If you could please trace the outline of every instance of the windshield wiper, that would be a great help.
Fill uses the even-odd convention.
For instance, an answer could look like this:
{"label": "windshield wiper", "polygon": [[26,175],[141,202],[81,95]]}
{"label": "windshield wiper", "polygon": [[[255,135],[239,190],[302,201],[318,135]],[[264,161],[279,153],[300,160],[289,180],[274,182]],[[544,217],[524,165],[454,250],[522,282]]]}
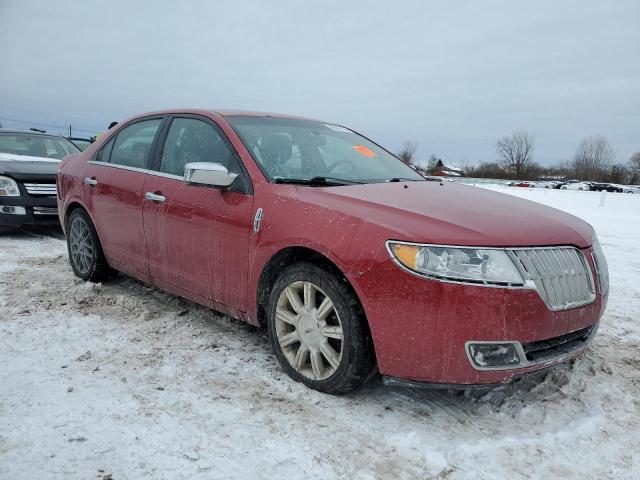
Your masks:
{"label": "windshield wiper", "polygon": [[421,179],[413,179],[397,177],[393,177],[386,180],[387,183],[394,182],[413,181],[424,181]]}
{"label": "windshield wiper", "polygon": [[274,182],[280,184],[297,184],[313,186],[338,186],[345,185],[362,184],[363,182],[337,178],[322,176],[316,176],[309,179],[284,178],[280,177],[275,177]]}

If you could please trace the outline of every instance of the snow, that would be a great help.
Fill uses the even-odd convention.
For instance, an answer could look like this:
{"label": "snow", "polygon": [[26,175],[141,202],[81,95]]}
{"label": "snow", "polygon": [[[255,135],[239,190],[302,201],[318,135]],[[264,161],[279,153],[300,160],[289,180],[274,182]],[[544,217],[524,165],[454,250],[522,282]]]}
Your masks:
{"label": "snow", "polygon": [[0,161],[6,161],[15,162],[19,161],[28,162],[39,162],[60,163],[60,159],[54,159],[46,157],[42,157],[25,155],[11,154],[3,152],[0,152]]}
{"label": "snow", "polygon": [[121,479],[156,478],[257,478],[455,479],[522,478],[640,478],[640,281],[640,196],[616,194],[585,192],[509,188],[494,186],[493,190],[535,200],[578,215],[594,225],[608,259],[611,273],[611,292],[608,310],[592,347],[577,360],[512,385],[485,392],[452,392],[383,387],[378,379],[351,395],[335,397],[319,394],[291,381],[278,367],[264,335],[252,327],[124,277],[101,285],[87,284],[72,276],[62,236],[51,231],[11,231],[0,236],[0,478]]}

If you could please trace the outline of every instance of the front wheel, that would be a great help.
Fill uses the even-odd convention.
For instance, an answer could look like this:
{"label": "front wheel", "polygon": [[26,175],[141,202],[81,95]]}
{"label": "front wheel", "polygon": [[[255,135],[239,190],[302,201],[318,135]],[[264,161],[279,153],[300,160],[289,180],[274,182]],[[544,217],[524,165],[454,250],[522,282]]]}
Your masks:
{"label": "front wheel", "polygon": [[111,278],[115,273],[108,265],[102,249],[101,244],[94,226],[88,214],[82,208],[76,208],[69,215],[66,224],[66,232],[68,251],[70,263],[75,274],[84,280],[95,282],[99,282]]}
{"label": "front wheel", "polygon": [[268,310],[268,327],[273,348],[280,365],[291,378],[313,389],[332,394],[346,393],[362,385],[370,376],[375,366],[372,341],[362,309],[354,293],[344,278],[309,263],[298,263],[287,268],[276,282],[270,296]]}

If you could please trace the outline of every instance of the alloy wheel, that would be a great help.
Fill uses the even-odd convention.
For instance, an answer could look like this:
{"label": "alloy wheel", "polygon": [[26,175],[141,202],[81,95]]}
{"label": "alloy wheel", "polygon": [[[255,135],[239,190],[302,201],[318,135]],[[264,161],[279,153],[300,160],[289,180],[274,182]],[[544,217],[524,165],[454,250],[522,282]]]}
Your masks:
{"label": "alloy wheel", "polygon": [[343,328],[333,302],[325,292],[316,285],[307,281],[299,281],[289,284],[280,294],[277,305],[275,323],[277,340],[284,355],[291,366],[298,372],[307,378],[314,380],[324,380],[332,376],[338,368],[342,359],[343,343]]}
{"label": "alloy wheel", "polygon": [[69,238],[69,248],[73,263],[81,274],[87,274],[92,266],[94,255],[94,247],[90,228],[86,221],[78,215],[72,221],[70,225]]}

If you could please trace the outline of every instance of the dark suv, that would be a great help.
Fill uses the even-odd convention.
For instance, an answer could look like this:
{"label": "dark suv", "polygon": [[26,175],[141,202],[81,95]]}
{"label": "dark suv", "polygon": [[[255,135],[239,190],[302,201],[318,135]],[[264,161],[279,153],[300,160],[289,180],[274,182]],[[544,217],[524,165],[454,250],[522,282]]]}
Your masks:
{"label": "dark suv", "polygon": [[4,225],[19,226],[29,224],[57,224],[56,175],[61,159],[68,155],[80,153],[80,149],[64,137],[39,133],[0,129],[0,226]]}

